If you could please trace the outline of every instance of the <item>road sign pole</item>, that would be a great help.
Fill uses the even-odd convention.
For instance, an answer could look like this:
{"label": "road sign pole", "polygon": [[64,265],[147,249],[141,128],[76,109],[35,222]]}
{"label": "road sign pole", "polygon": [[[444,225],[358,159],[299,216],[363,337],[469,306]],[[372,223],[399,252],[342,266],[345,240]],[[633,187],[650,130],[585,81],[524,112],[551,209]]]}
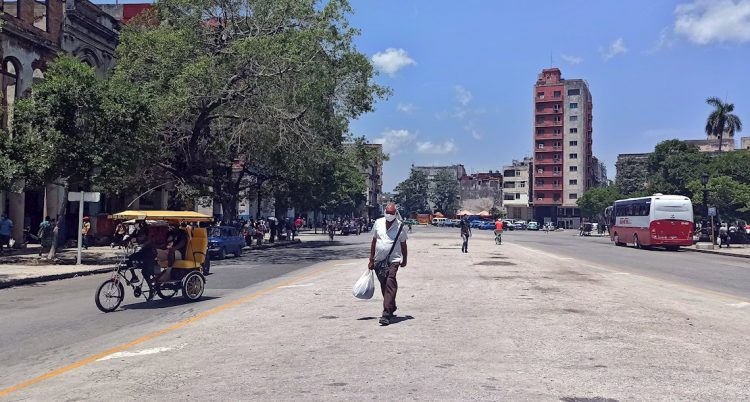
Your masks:
{"label": "road sign pole", "polygon": [[79,214],[78,237],[77,260],[77,265],[81,265],[82,255],[82,238],[83,220],[84,202],[83,191],[80,195],[79,208]]}

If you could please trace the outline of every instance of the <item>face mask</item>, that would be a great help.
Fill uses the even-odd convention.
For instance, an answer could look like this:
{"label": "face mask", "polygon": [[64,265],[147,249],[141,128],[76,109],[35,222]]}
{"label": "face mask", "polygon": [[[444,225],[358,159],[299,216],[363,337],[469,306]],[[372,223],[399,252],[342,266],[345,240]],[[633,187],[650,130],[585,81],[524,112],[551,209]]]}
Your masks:
{"label": "face mask", "polygon": [[385,217],[386,221],[391,222],[395,220],[396,219],[396,215],[394,214],[385,214]]}

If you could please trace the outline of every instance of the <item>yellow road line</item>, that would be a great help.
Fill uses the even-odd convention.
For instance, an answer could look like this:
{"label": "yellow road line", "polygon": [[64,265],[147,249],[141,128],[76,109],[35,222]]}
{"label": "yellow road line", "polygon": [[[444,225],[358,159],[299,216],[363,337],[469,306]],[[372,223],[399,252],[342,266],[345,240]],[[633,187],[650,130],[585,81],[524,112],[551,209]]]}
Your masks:
{"label": "yellow road line", "polygon": [[189,324],[255,299],[282,287],[287,286],[316,275],[333,267],[328,266],[293,278],[289,280],[216,307],[162,329],[154,332],[132,341],[90,356],[68,365],[1,390],[0,391],[0,397],[6,396],[13,392],[26,388],[43,381],[52,378],[94,362],[100,359],[113,354],[124,351],[132,347],[176,330],[181,328]]}

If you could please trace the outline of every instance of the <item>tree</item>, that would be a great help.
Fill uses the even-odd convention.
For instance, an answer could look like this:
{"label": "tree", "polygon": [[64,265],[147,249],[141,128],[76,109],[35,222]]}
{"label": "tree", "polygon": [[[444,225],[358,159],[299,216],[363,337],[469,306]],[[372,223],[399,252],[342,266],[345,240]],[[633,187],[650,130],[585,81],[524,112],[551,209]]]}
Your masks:
{"label": "tree", "polygon": [[616,200],[624,198],[624,196],[620,193],[616,187],[608,186],[609,187],[595,188],[586,191],[577,201],[577,205],[583,216],[591,219],[598,220],[603,219],[603,213],[605,208],[613,205]]}
{"label": "tree", "polygon": [[435,209],[445,214],[453,215],[459,207],[458,203],[460,190],[459,183],[449,170],[441,170],[435,177],[434,187],[430,190],[430,199],[435,205]]}
{"label": "tree", "polygon": [[692,197],[692,191],[687,187],[690,181],[700,178],[701,174],[709,169],[710,158],[708,154],[700,152],[697,147],[676,139],[661,142],[656,146],[654,151],[649,157],[648,167],[649,183],[647,190],[651,193],[675,194]]}
{"label": "tree", "polygon": [[620,192],[625,195],[633,194],[645,191],[649,183],[648,176],[648,159],[639,155],[630,157],[618,158],[616,166],[616,173],[615,185]]}
{"label": "tree", "polygon": [[734,136],[734,133],[742,130],[742,123],[738,116],[731,113],[734,111],[734,105],[729,103],[725,103],[716,97],[710,97],[706,99],[706,103],[714,107],[714,109],[708,117],[706,122],[705,131],[708,136],[715,136],[719,141],[719,146],[718,151],[721,152],[722,148],[722,141],[725,133],[732,137]]}
{"label": "tree", "polygon": [[132,21],[123,30],[117,52],[119,60],[116,75],[137,83],[150,96],[159,121],[155,123],[167,152],[159,165],[183,187],[193,188],[199,193],[210,194],[223,204],[225,215],[233,215],[239,195],[256,187],[260,179],[275,191],[279,202],[292,202],[280,198],[290,193],[285,182],[288,178],[307,179],[307,188],[319,183],[312,174],[319,165],[314,161],[326,158],[325,153],[337,149],[346,138],[348,121],[372,110],[375,99],[387,95],[387,90],[373,83],[374,70],[367,57],[355,50],[352,40],[358,32],[349,26],[346,16],[351,10],[346,0],[331,0],[323,4],[306,0],[164,0],[157,3],[154,11]]}
{"label": "tree", "polygon": [[134,85],[117,79],[99,79],[92,68],[71,56],[61,56],[48,66],[45,78],[32,86],[33,96],[16,102],[14,113],[13,136],[6,136],[0,144],[3,154],[16,163],[5,167],[15,171],[15,180],[23,180],[28,185],[41,185],[62,178],[68,185],[87,190],[95,189],[115,193],[143,186],[145,172],[158,155],[158,150],[151,126],[151,115],[145,100]]}
{"label": "tree", "polygon": [[[707,184],[708,204],[717,207],[722,219],[736,219],[741,218],[747,221],[750,217],[750,184],[739,182],[727,176],[710,177]],[[695,205],[699,205],[703,203],[703,187],[699,179],[690,182],[690,187],[695,195],[691,198]],[[703,211],[697,211],[702,215]]]}
{"label": "tree", "polygon": [[428,201],[428,194],[429,182],[426,174],[420,170],[412,169],[408,178],[396,186],[394,190],[397,194],[395,200],[401,208],[405,210],[407,216],[412,213],[424,213],[429,211]]}

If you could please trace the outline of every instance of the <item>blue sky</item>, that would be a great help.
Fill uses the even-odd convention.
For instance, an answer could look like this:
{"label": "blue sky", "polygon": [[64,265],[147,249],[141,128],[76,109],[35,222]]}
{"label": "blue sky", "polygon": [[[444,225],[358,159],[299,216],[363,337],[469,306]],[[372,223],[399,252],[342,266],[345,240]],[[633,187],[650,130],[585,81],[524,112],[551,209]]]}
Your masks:
{"label": "blue sky", "polygon": [[660,0],[536,1],[350,0],[356,12],[349,20],[363,32],[356,42],[358,49],[369,56],[381,72],[376,81],[393,89],[393,96],[377,104],[377,110],[351,123],[351,132],[383,144],[391,158],[384,166],[384,191],[389,191],[408,176],[410,164],[464,164],[469,171],[499,170],[502,166],[532,153],[533,85],[540,70],[552,66],[560,68],[565,78],[587,79],[594,99],[594,154],[607,164],[611,180],[615,177],[614,163],[618,153],[648,152],[661,140],[672,138],[701,139],[709,108],[704,99],[714,95],[735,104],[735,111],[748,127],[744,136],[750,133],[750,0]]}

